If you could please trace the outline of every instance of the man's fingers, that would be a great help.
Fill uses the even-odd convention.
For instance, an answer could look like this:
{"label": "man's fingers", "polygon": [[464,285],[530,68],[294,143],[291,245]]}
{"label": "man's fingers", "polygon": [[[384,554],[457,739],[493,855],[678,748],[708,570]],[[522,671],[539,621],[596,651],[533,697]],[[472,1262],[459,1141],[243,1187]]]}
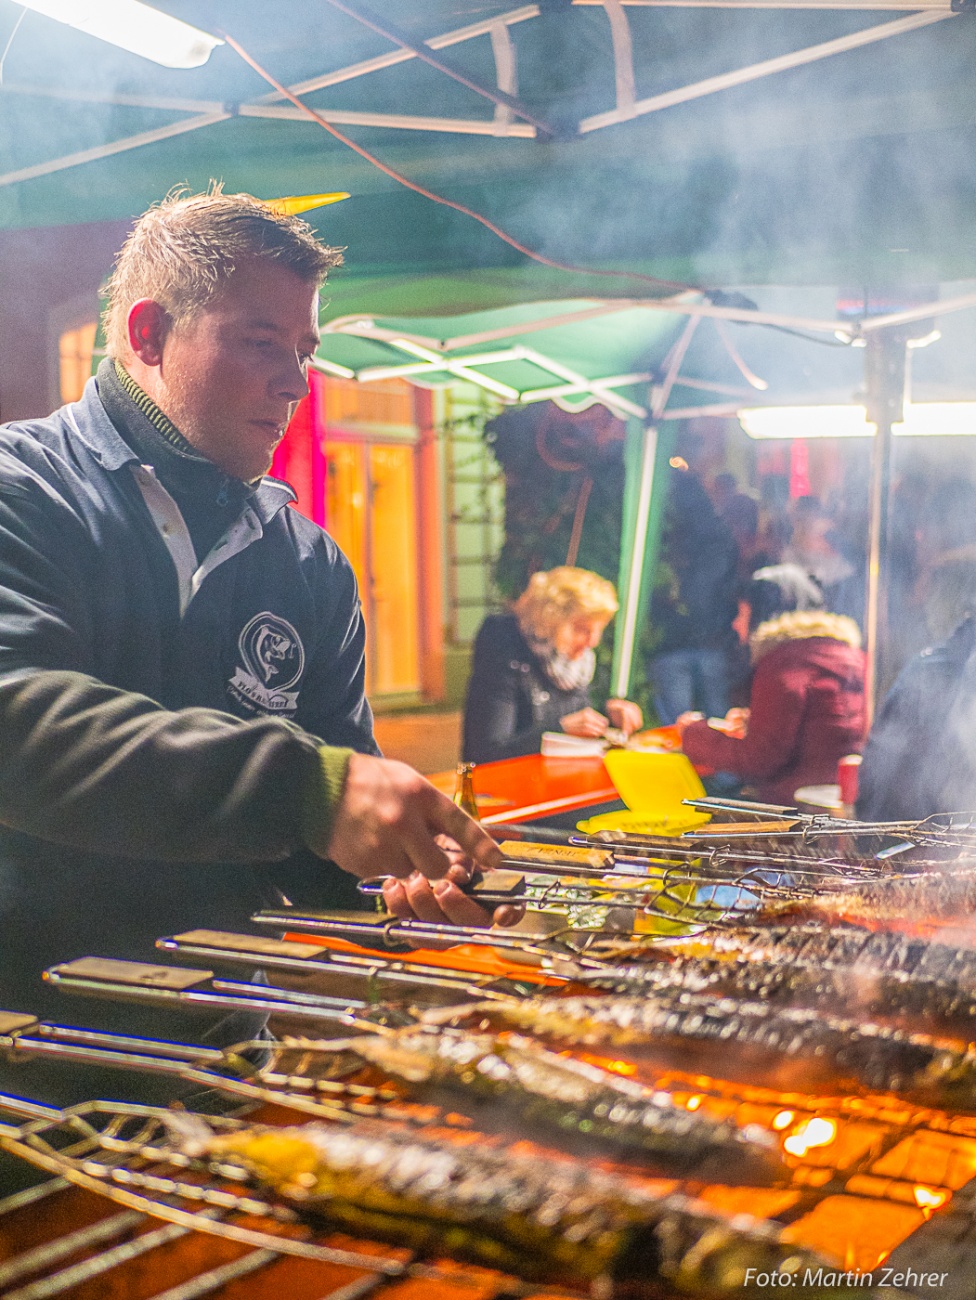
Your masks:
{"label": "man's fingers", "polygon": [[[373,875],[387,875],[401,880],[409,877],[416,868],[414,862],[407,852],[403,851],[403,846],[387,847],[385,852],[377,855]],[[370,878],[365,873],[363,878]]]}
{"label": "man's fingers", "polygon": [[482,869],[495,870],[501,865],[502,855],[498,846],[485,829],[466,814],[444,795],[434,791],[437,797],[428,811],[428,824],[431,830],[445,833],[451,837],[465,854]]}
{"label": "man's fingers", "polygon": [[451,865],[445,878],[463,887],[469,883],[474,873],[470,860],[466,859],[463,863],[460,861],[452,860]]}
{"label": "man's fingers", "polygon": [[439,893],[446,888],[457,889],[443,881],[431,882],[423,876],[416,874],[403,883],[405,891],[415,916],[424,921],[442,924],[448,919],[440,904]]}
{"label": "man's fingers", "polygon": [[445,879],[432,883],[420,874],[414,874],[405,881],[389,879],[383,883],[384,904],[390,913],[401,918],[415,918],[434,923],[481,927],[493,925],[504,927],[514,926],[524,917],[525,907],[507,904],[497,907],[492,914],[464,892],[455,880]]}
{"label": "man's fingers", "polygon": [[446,880],[436,882],[431,888],[441,913],[441,919],[445,919],[453,924],[469,927],[489,927],[492,923],[492,914],[466,894],[453,882]]}
{"label": "man's fingers", "polygon": [[[484,928],[492,924],[492,915],[463,892],[453,881],[441,880],[432,883],[421,874],[415,873],[405,881],[389,880],[384,883],[383,890],[385,904],[390,912],[401,918],[413,918],[439,924],[450,924]],[[502,910],[518,913],[519,909],[508,907]]]}
{"label": "man's fingers", "polygon": [[414,915],[402,881],[398,879],[388,879],[383,882],[383,898],[387,911],[400,918],[408,918]]}
{"label": "man's fingers", "polygon": [[451,860],[446,852],[440,848],[424,823],[418,819],[402,830],[400,843],[404,853],[411,863],[414,870],[431,880],[439,880],[446,876],[452,865]]}
{"label": "man's fingers", "polygon": [[510,904],[503,904],[496,908],[493,915],[493,922],[495,926],[504,927],[512,927],[524,918],[526,910],[524,906],[518,906]]}

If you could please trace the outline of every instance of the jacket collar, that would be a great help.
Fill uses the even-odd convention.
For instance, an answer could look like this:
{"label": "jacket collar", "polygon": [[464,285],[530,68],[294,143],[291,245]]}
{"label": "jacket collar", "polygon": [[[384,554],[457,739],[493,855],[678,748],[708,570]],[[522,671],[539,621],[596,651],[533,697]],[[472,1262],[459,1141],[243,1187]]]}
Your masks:
{"label": "jacket collar", "polygon": [[[139,458],[123,439],[109,418],[98,396],[94,378],[88,380],[80,400],[63,408],[62,414],[72,430],[105,470],[112,472],[139,462]],[[288,504],[298,498],[291,487],[283,481],[264,476],[254,491],[251,503],[262,524],[267,524]]]}
{"label": "jacket collar", "polygon": [[786,643],[817,638],[834,640],[858,649],[861,644],[861,635],[857,624],[849,617],[820,610],[786,612],[759,625],[750,639],[751,660],[754,664],[771,651]]}

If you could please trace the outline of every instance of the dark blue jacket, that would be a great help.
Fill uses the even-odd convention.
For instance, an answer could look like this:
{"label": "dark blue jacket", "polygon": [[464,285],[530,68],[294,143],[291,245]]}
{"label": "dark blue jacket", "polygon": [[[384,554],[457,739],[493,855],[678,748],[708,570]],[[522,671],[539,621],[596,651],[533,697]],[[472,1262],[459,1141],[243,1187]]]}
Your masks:
{"label": "dark blue jacket", "polygon": [[864,751],[859,777],[858,817],[864,820],[916,820],[938,813],[976,811],[976,618],[969,617],[943,642],[914,657],[903,668],[876,715]]}
{"label": "dark blue jacket", "polygon": [[[151,471],[141,465],[109,420],[91,380],[81,400],[44,419],[2,427],[0,440],[0,1007],[179,1038],[177,1017],[96,1003],[75,1007],[41,983],[41,970],[54,962],[91,954],[151,960],[156,937],[191,927],[238,928],[277,886],[290,894],[314,882],[324,902],[351,902],[350,878],[303,850],[300,831],[303,787],[318,768],[317,740],[375,754],[371,714],[364,695],[364,634],[354,574],[329,536],[292,509],[288,486],[265,478],[240,517],[198,570],[183,520]],[[201,1029],[187,1021],[182,1035],[196,1037]]]}

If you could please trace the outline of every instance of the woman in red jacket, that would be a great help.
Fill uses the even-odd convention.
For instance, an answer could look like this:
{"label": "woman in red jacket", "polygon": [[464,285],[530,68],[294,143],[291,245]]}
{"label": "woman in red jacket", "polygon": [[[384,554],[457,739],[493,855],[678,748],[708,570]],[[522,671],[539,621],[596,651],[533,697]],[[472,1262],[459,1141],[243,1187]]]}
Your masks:
{"label": "woman in red jacket", "polygon": [[753,576],[747,597],[750,607],[750,646],[753,671],[749,710],[732,710],[725,731],[712,726],[698,714],[686,714],[677,720],[684,751],[694,763],[737,775],[761,801],[791,805],[798,787],[835,782],[838,759],[861,748],[865,731],[864,660],[859,629],[851,618],[823,611],[823,595],[814,581],[798,566],[785,564],[758,570]]}

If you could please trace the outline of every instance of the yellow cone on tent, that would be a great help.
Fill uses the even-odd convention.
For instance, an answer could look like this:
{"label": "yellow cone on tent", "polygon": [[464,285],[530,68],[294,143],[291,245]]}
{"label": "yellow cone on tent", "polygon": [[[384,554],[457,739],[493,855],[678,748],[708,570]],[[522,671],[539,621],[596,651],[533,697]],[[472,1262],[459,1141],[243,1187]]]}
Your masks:
{"label": "yellow cone on tent", "polygon": [[278,215],[297,215],[330,204],[337,203],[350,197],[349,192],[334,192],[330,193],[296,196],[287,196],[274,199],[264,200],[265,205]]}

